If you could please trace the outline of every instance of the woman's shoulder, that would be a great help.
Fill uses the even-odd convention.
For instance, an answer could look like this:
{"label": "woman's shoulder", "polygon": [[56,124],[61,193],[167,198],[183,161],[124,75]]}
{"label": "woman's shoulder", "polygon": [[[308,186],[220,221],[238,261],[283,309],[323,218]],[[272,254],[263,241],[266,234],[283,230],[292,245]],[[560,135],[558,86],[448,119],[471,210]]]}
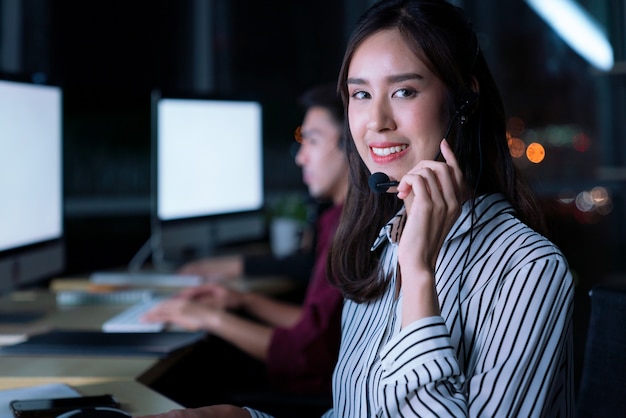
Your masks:
{"label": "woman's shoulder", "polygon": [[512,260],[522,261],[523,259],[530,260],[541,258],[551,258],[557,261],[565,261],[565,256],[559,247],[550,239],[527,224],[518,217],[512,207],[502,196],[492,195],[481,202],[482,208],[483,222],[480,226],[482,240],[482,244],[498,250],[494,252],[501,255],[506,253],[506,257]]}

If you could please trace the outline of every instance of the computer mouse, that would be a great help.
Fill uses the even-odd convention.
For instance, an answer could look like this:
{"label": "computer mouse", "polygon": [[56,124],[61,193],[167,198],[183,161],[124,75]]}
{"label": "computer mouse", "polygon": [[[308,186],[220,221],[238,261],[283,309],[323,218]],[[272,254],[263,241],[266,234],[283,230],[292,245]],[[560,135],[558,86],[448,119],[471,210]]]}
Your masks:
{"label": "computer mouse", "polygon": [[57,416],[57,418],[133,418],[128,413],[122,410],[114,408],[108,407],[90,407],[88,408],[84,408],[68,411],[62,414]]}

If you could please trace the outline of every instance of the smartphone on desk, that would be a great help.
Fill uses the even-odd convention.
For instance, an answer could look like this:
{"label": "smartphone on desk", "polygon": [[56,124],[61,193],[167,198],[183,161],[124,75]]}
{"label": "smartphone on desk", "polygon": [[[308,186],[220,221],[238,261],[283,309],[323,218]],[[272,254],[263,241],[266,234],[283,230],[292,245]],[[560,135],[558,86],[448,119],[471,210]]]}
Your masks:
{"label": "smartphone on desk", "polygon": [[32,399],[14,400],[9,403],[14,416],[17,418],[55,418],[64,412],[91,407],[101,407],[120,408],[120,404],[112,394],[105,394],[103,395],[74,397],[66,398]]}

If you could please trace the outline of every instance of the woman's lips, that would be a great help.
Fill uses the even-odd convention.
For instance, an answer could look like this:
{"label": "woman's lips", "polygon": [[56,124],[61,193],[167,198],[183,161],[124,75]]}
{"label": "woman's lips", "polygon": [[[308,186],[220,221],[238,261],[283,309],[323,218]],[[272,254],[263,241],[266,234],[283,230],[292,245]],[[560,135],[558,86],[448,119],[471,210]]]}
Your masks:
{"label": "woman's lips", "polygon": [[370,146],[370,154],[373,161],[377,163],[383,163],[391,161],[401,157],[405,154],[408,147],[405,143],[400,145],[374,146]]}

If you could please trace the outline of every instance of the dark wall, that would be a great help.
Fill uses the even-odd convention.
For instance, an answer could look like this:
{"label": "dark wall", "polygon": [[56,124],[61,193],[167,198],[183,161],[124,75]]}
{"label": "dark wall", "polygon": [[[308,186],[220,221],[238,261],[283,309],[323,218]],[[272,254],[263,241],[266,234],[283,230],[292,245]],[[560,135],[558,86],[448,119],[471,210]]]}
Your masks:
{"label": "dark wall", "polygon": [[[124,1],[102,2],[62,1],[52,11],[54,40],[51,77],[63,84],[65,91],[67,166],[76,171],[68,176],[67,191],[68,195],[149,193],[149,186],[146,159],[149,155],[149,98],[152,87],[167,91],[244,96],[261,100],[264,105],[265,138],[269,168],[279,159],[289,164],[288,146],[302,114],[294,106],[296,96],[313,84],[335,79],[343,48],[341,37],[343,16],[341,3],[336,1],[278,2],[282,7],[271,7],[271,2],[241,1],[208,2],[213,8],[196,10],[193,1]],[[205,38],[211,62],[206,69],[214,75],[207,83],[194,73],[196,45],[194,32],[199,24],[193,15],[204,11],[207,16],[202,22],[212,28]],[[267,171],[267,188],[300,188],[299,173],[294,166],[290,176],[276,175],[275,171]]]}

